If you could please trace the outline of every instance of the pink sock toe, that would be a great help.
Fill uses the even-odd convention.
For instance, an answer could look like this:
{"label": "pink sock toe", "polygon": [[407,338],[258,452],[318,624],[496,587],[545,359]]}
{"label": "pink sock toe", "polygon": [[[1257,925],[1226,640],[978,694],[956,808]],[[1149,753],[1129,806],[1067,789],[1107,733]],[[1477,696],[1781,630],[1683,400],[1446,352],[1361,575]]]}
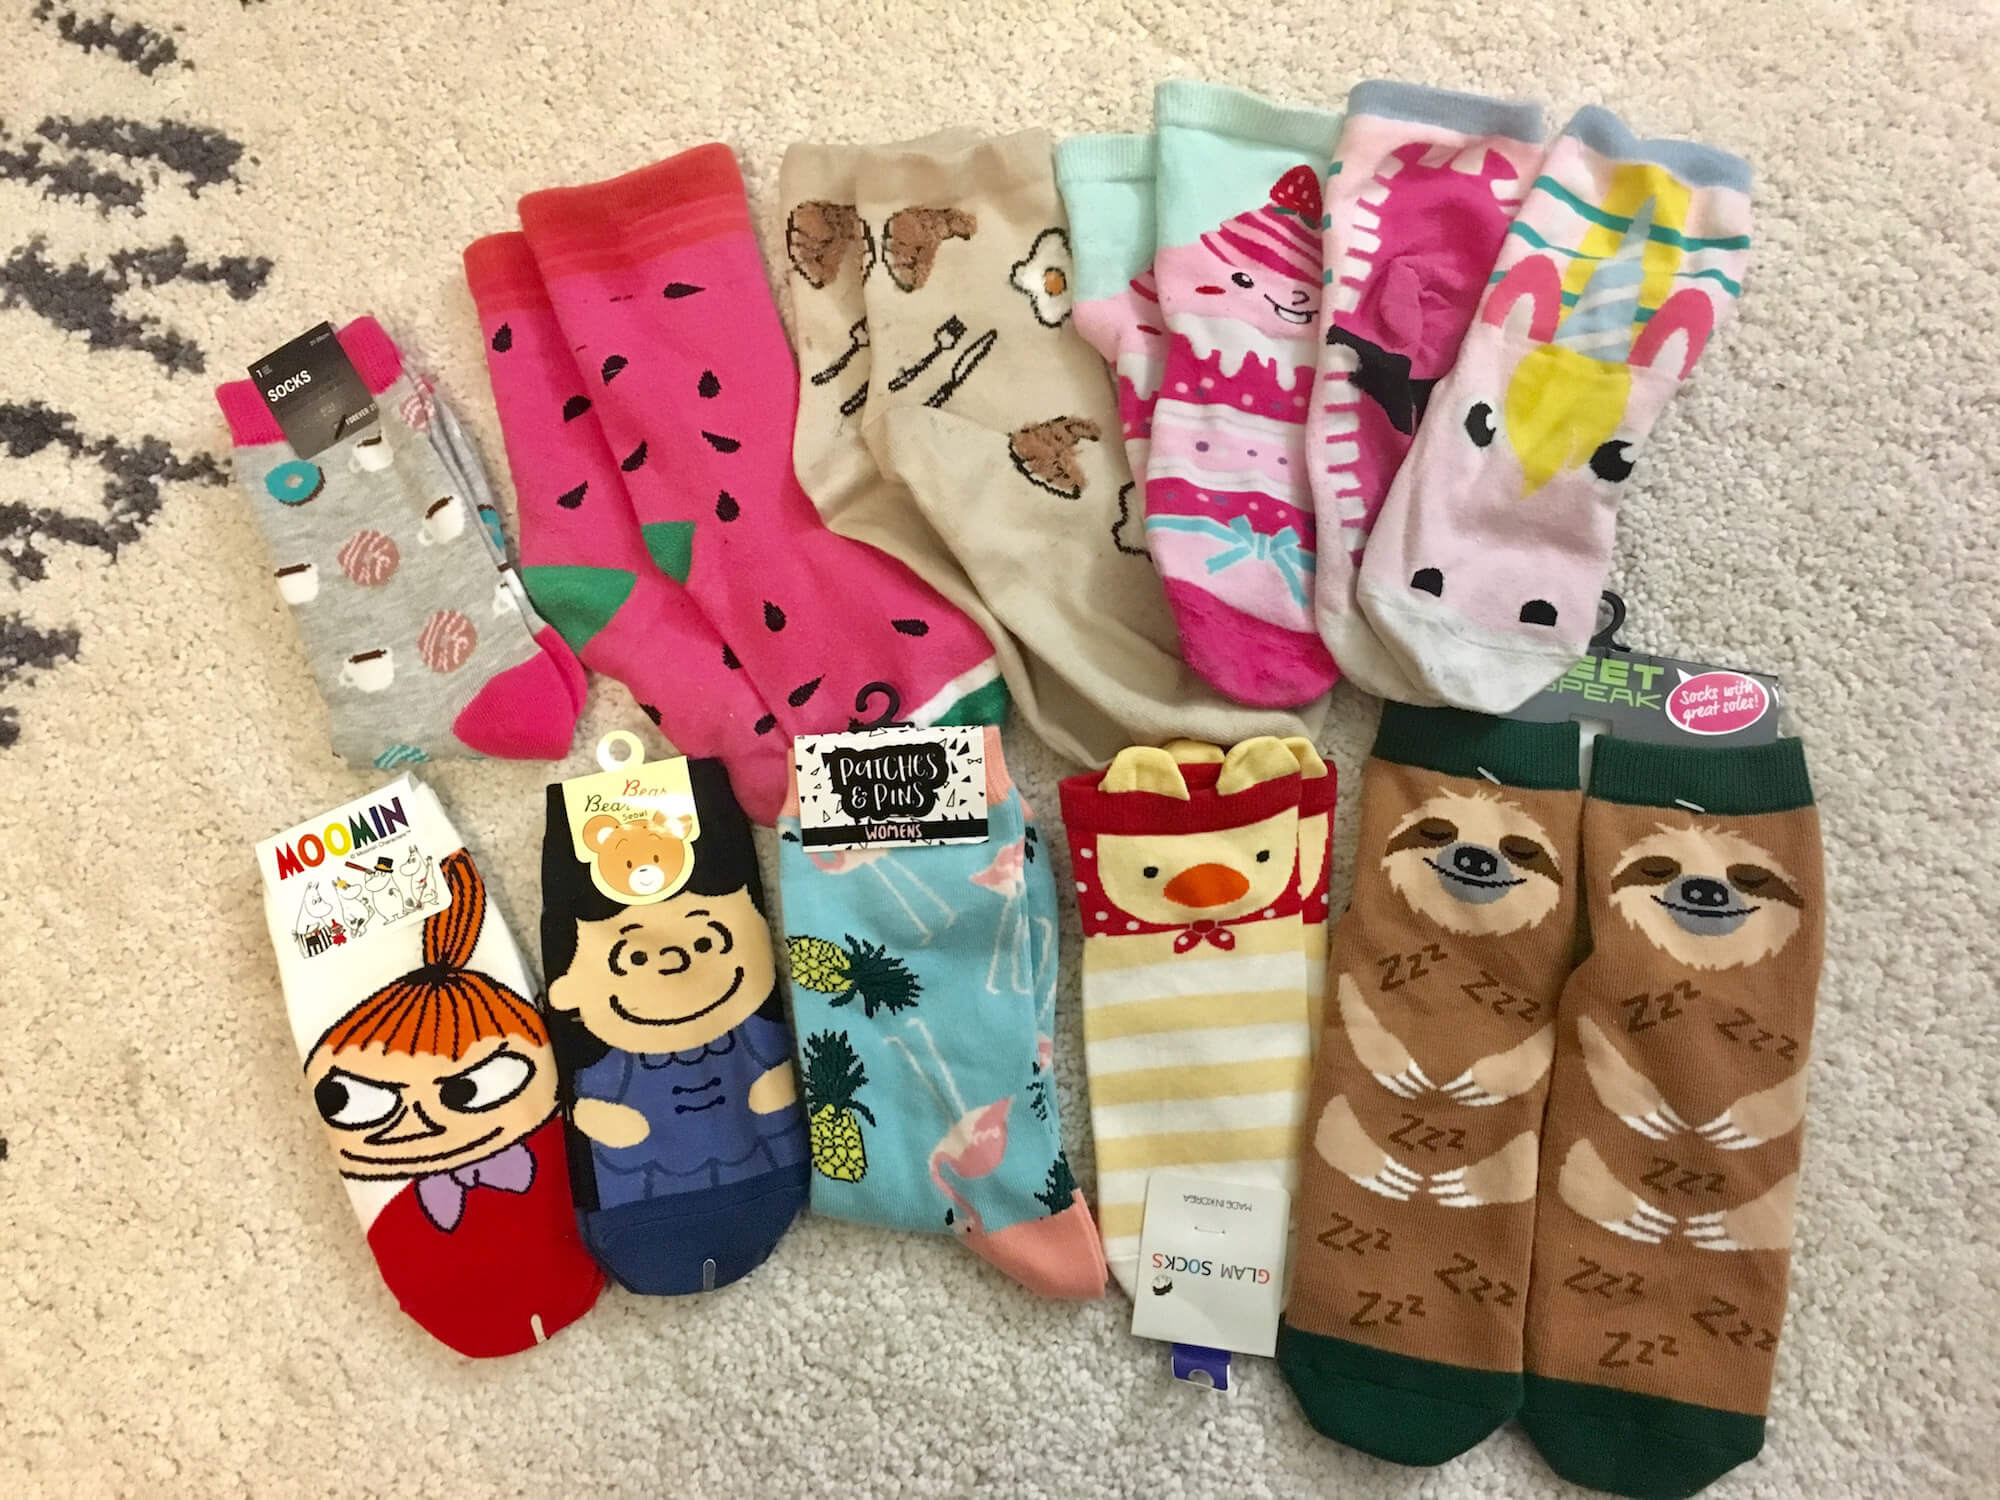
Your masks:
{"label": "pink sock toe", "polygon": [[[452,728],[460,741],[481,754],[500,758],[551,761],[565,758],[571,747],[579,711],[574,680],[581,675],[574,659],[557,638],[560,657],[545,649],[491,679],[459,714]],[[552,628],[542,634],[555,638]]]}
{"label": "pink sock toe", "polygon": [[1297,706],[1323,694],[1338,675],[1319,636],[1273,626],[1235,609],[1196,585],[1169,578],[1164,587],[1181,628],[1183,651],[1189,667],[1229,698],[1250,706],[1281,708]]}

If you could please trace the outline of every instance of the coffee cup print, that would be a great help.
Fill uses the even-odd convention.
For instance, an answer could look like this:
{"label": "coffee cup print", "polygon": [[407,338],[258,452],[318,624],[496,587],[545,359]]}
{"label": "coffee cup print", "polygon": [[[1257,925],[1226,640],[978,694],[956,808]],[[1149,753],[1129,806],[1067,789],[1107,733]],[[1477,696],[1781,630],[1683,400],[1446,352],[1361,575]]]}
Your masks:
{"label": "coffee cup print", "polygon": [[499,576],[493,599],[491,612],[494,618],[520,613],[521,608],[521,586],[510,564],[499,564]]}
{"label": "coffee cup print", "polygon": [[277,569],[274,575],[281,598],[289,605],[297,606],[309,603],[318,596],[318,578],[316,566],[309,561]]}
{"label": "coffee cup print", "polygon": [[348,658],[341,671],[340,679],[346,685],[362,692],[371,693],[383,691],[392,684],[394,676],[393,654],[388,648],[382,648],[356,654]]}
{"label": "coffee cup print", "polygon": [[447,496],[432,503],[426,511],[420,532],[420,539],[425,545],[452,541],[462,534],[466,521],[464,505],[456,496]]}
{"label": "coffee cup print", "polygon": [[360,440],[353,450],[351,462],[355,470],[362,472],[382,472],[393,464],[393,454],[383,434],[379,431]]}

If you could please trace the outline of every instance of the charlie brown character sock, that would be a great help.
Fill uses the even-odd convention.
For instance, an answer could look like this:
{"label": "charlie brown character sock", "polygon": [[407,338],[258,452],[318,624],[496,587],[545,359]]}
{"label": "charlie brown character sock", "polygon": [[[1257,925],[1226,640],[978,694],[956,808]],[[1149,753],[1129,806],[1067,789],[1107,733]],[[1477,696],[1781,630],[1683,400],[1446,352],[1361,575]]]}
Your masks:
{"label": "charlie brown character sock", "polygon": [[779,823],[783,914],[811,1137],[814,1211],[891,1228],[952,1233],[974,1254],[1041,1296],[1088,1299],[1101,1296],[1107,1272],[1094,1223],[1063,1151],[1052,1047],[1058,956],[1054,882],[1038,828],[1006,769],[998,730],[965,729],[983,737],[989,837],[985,843],[818,852],[803,844],[795,800]]}
{"label": "charlie brown character sock", "polygon": [[1311,1066],[1297,887],[1300,774],[1297,759],[1282,741],[1267,736],[1234,746],[1219,763],[1179,765],[1167,749],[1128,747],[1106,771],[1066,779],[1060,789],[1085,943],[1082,984],[1086,1052],[1099,1181],[1099,1221],[1112,1274],[1132,1293],[1148,1178],[1155,1169],[1185,1169],[1226,1181],[1292,1188]]}
{"label": "charlie brown character sock", "polygon": [[448,1347],[477,1358],[529,1349],[590,1310],[604,1280],[577,1237],[557,1094],[557,1070],[532,980],[471,859],[431,790],[406,775],[307,826],[258,845],[267,921],[305,1082],[384,1280],[405,1312]]}
{"label": "charlie brown character sock", "polygon": [[1315,1069],[1298,1196],[1292,1286],[1277,1349],[1281,1370],[1315,1429],[1350,1446],[1402,1464],[1437,1465],[1468,1449],[1513,1415],[1521,1400],[1522,1332],[1535,1213],[1537,1141],[1555,1037],[1555,997],[1570,959],[1577,874],[1578,732],[1576,724],[1516,724],[1450,710],[1388,705],[1363,778],[1353,899],[1333,932],[1326,1021]]}
{"label": "charlie brown character sock", "polygon": [[220,384],[215,394],[233,435],[235,471],[274,565],[277,590],[298,623],[330,719],[333,749],[351,764],[378,768],[470,754],[553,761],[567,755],[585,692],[583,672],[557,632],[519,610],[517,597],[496,569],[478,509],[485,487],[467,495],[426,434],[436,393],[418,392],[395,345],[372,317],[362,317],[338,331],[340,345],[378,402],[379,418],[306,461],[297,458],[253,382]]}
{"label": "charlie brown character sock", "polygon": [[1321,276],[1321,174],[1331,157],[1339,117],[1312,110],[1283,108],[1239,91],[1175,81],[1156,91],[1159,244],[1153,259],[1157,293],[1170,337],[1146,463],[1147,541],[1175,610],[1187,663],[1222,692],[1242,702],[1271,706],[1303,704],[1328,690],[1339,675],[1312,621],[1316,532],[1308,482],[1305,425],[1312,388]]}
{"label": "charlie brown character sock", "polygon": [[1638,139],[1611,113],[1592,106],[1579,112],[1553,144],[1504,241],[1482,304],[1383,504],[1362,560],[1358,591],[1361,609],[1419,686],[1446,703],[1490,713],[1510,713],[1586,651],[1610,563],[1617,503],[1647,435],[1736,303],[1750,250],[1750,168],[1729,152],[1679,141]]}
{"label": "charlie brown character sock", "polygon": [[1521,1422],[1553,1469],[1576,1484],[1648,1500],[1691,1495],[1760,1451],[1786,1297],[1824,909],[1819,826],[1799,740],[1733,749],[1657,746],[1599,737],[1583,817],[1585,880],[1593,950],[1562,990],[1546,1123],[1527,1322],[1527,1379]]}
{"label": "charlie brown character sock", "polygon": [[722,637],[674,572],[682,558],[672,524],[642,529],[545,290],[524,235],[500,234],[478,240],[464,252],[467,279],[478,309],[491,381],[516,490],[521,526],[522,583],[586,666],[621,682],[679,752],[690,756],[720,758],[729,767],[731,785],[754,820],[769,824],[782,801],[789,769],[789,740]]}
{"label": "charlie brown character sock", "polygon": [[1311,487],[1322,538],[1314,605],[1320,633],[1345,676],[1370,693],[1408,703],[1429,700],[1373,632],[1355,599],[1355,582],[1369,532],[1426,410],[1431,389],[1451,369],[1507,229],[1542,155],[1545,126],[1539,105],[1372,80],[1352,89],[1325,198],[1324,273],[1317,380],[1307,427]]}
{"label": "charlie brown character sock", "polygon": [[573,829],[561,784],[550,786],[543,858],[543,945],[551,1008],[562,1016],[555,1037],[571,1112],[573,1187],[586,1241],[605,1269],[629,1290],[660,1296],[707,1291],[742,1278],[767,1258],[806,1200],[806,1139],[751,832],[718,760],[688,761],[695,823],[612,813],[593,814]]}
{"label": "charlie brown character sock", "polygon": [[828,530],[794,476],[792,457],[798,374],[770,292],[735,158],[727,147],[712,143],[604,183],[532,193],[519,203],[523,228],[582,378],[655,558],[696,598],[786,732],[845,731],[852,722],[997,723],[1006,700],[991,645],[976,626],[894,558]]}

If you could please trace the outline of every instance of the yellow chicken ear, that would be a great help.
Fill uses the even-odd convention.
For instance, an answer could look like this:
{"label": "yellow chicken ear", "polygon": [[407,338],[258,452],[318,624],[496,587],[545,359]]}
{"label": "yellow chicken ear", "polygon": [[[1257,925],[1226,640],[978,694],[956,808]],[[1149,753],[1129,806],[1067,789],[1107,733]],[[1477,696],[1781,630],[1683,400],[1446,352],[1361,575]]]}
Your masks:
{"label": "yellow chicken ear", "polygon": [[1190,738],[1176,738],[1166,742],[1163,748],[1178,764],[1220,764],[1224,759],[1224,753],[1220,746]]}
{"label": "yellow chicken ear", "polygon": [[1304,778],[1311,780],[1326,775],[1327,765],[1309,738],[1294,735],[1283,738],[1283,743],[1294,757],[1298,769]]}
{"label": "yellow chicken ear", "polygon": [[1165,749],[1149,746],[1132,746],[1119,752],[1099,783],[1099,790],[1112,793],[1139,791],[1189,800],[1188,788],[1174,757]]}
{"label": "yellow chicken ear", "polygon": [[1268,735],[1237,743],[1225,756],[1217,784],[1218,793],[1230,795],[1281,777],[1299,775],[1300,763],[1285,741]]}

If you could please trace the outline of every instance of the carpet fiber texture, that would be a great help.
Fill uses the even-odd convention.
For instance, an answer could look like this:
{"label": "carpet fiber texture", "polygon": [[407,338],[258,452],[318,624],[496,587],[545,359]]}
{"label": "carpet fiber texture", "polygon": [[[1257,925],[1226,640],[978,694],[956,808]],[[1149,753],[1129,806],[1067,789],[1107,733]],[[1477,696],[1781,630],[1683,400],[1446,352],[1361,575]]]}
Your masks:
{"label": "carpet fiber texture", "polygon": [[[1144,129],[1157,80],[1199,76],[1331,108],[1367,76],[1542,98],[1555,122],[1598,100],[1648,134],[1690,135],[1740,150],[1757,168],[1755,258],[1742,308],[1663,423],[1624,504],[1617,567],[1633,644],[1781,674],[1825,810],[1831,907],[1793,1290],[1766,1454],[1716,1493],[1780,1497],[1993,1495],[2000,1480],[2000,1151],[2000,856],[1995,849],[2000,469],[2000,10],[1992,0],[1608,0],[1586,9],[1542,0],[1282,7],[1231,0],[947,7],[883,0],[848,5],[240,0],[0,0],[0,1194],[0,1495],[1514,1495],[1564,1492],[1514,1429],[1431,1475],[1399,1471],[1317,1439],[1268,1364],[1253,1360],[1232,1399],[1170,1386],[1159,1347],[1130,1339],[1122,1298],[1083,1308],[1035,1301],[951,1243],[805,1218],[749,1280],[709,1298],[653,1302],[618,1293],[542,1349],[496,1364],[454,1358],[400,1315],[375,1274],[302,1091],[260,910],[252,841],[374,784],[341,767],[228,463],[210,387],[312,323],[372,311],[429,364],[505,475],[459,250],[537,186],[597,179],[713,138],[738,148],[774,264],[777,164],[789,141],[898,139],[948,126]],[[535,931],[541,766],[461,762],[429,771],[522,938]],[[1343,777],[1339,893],[1374,704],[1342,688],[1326,741]],[[1061,1045],[1071,1161],[1091,1188],[1071,931]],[[645,726],[622,688],[599,680],[570,774],[604,729]],[[1011,756],[1054,833],[1056,759],[1010,728]]]}

